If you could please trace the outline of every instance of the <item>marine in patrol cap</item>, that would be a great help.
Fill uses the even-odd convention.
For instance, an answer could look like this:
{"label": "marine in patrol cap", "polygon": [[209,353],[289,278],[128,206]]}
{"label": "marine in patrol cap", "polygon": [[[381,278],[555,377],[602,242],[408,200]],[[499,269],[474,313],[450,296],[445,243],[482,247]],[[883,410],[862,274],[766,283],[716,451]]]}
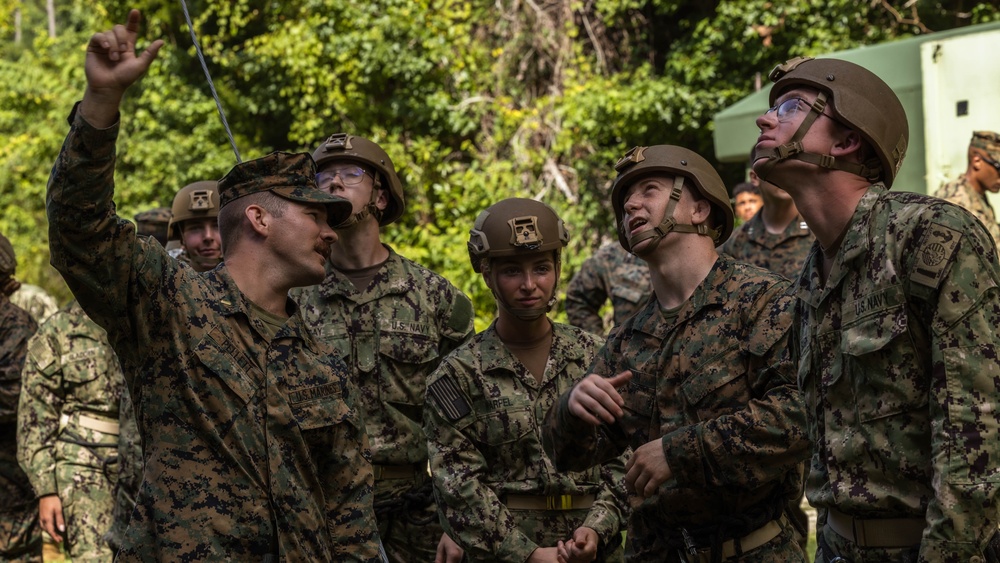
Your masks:
{"label": "marine in patrol cap", "polygon": [[316,182],[316,165],[309,153],[289,153],[277,151],[257,159],[237,164],[219,182],[220,208],[239,198],[263,191],[269,191],[283,198],[297,202],[325,204],[328,214],[327,221],[330,226],[334,227],[346,220],[352,212],[352,204],[347,200],[324,192],[318,189]]}
{"label": "marine in patrol cap", "polygon": [[168,228],[171,218],[170,208],[160,207],[138,213],[134,217],[138,234],[155,238],[162,245],[166,245],[167,241]]}
{"label": "marine in patrol cap", "polygon": [[977,149],[985,153],[986,157],[994,162],[1000,162],[1000,135],[991,131],[975,131],[970,142],[970,147]]}

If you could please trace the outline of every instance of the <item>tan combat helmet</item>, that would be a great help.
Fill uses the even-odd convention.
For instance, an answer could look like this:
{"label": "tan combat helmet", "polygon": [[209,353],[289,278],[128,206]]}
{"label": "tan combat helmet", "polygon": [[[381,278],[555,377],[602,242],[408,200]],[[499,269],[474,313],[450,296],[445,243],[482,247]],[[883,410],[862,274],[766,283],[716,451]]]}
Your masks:
{"label": "tan combat helmet", "polygon": [[[734,226],[734,213],[729,201],[729,196],[721,177],[709,162],[693,151],[682,147],[669,145],[656,145],[647,147],[633,147],[616,163],[615,168],[618,173],[613,185],[611,195],[620,244],[629,252],[639,242],[653,238],[656,245],[669,231],[700,234],[711,237],[717,246],[729,238]],[[638,234],[634,237],[629,237],[624,222],[624,207],[626,190],[641,177],[653,175],[658,173],[673,176],[674,180],[669,202],[661,224],[655,228]],[[714,208],[709,222],[714,223],[714,227],[704,223],[698,226],[677,224],[672,215],[685,181],[692,185]]]}
{"label": "tan combat helmet", "polygon": [[217,218],[220,206],[218,188],[218,181],[199,181],[187,185],[177,192],[172,205],[170,222],[168,226],[168,240],[179,240],[181,236],[181,224],[187,220],[209,218]]}
{"label": "tan combat helmet", "polygon": [[[491,259],[550,252],[555,252],[556,280],[559,276],[561,250],[568,244],[569,234],[563,222],[551,207],[537,200],[521,198],[509,198],[496,203],[479,214],[471,231],[467,246],[474,271],[488,277],[492,274],[488,264]],[[490,288],[498,305],[518,318],[529,320],[542,316],[556,304],[555,293],[551,297],[544,308],[529,309],[512,307],[501,298],[490,281]]]}
{"label": "tan combat helmet", "polygon": [[335,133],[318,146],[312,155],[318,169],[328,162],[358,162],[374,167],[376,171],[376,188],[388,189],[388,205],[384,211],[377,210],[377,191],[373,190],[371,200],[364,209],[345,221],[338,227],[345,228],[358,223],[370,214],[374,216],[381,227],[393,223],[402,215],[405,205],[403,188],[388,154],[377,144],[365,138],[343,133]]}
{"label": "tan combat helmet", "polygon": [[[768,76],[774,83],[769,96],[771,107],[782,93],[797,87],[806,87],[818,90],[820,94],[811,106],[808,114],[790,141],[773,149],[758,151],[754,170],[760,178],[766,180],[777,164],[788,159],[799,160],[827,168],[847,171],[873,181],[883,181],[887,187],[891,186],[902,164],[908,145],[908,124],[906,114],[897,96],[888,85],[872,72],[854,63],[836,59],[817,59],[798,57],[776,67]],[[872,146],[876,157],[862,163],[850,162],[830,156],[804,152],[801,141],[812,124],[828,106],[835,120],[857,131]]]}
{"label": "tan combat helmet", "polygon": [[560,251],[568,243],[569,235],[563,222],[551,207],[544,203],[536,200],[523,198],[509,198],[496,203],[479,214],[470,233],[470,239],[467,246],[474,271],[480,274],[483,270],[483,261],[492,258],[517,256],[515,255],[550,251]]}

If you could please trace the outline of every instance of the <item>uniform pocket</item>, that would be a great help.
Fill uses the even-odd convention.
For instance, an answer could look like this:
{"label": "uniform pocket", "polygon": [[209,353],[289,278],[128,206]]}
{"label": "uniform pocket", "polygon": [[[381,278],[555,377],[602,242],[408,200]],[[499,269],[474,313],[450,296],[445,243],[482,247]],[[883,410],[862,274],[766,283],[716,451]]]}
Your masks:
{"label": "uniform pocket", "polygon": [[350,367],[352,355],[350,335],[347,326],[342,326],[324,325],[319,334],[318,338],[330,345],[333,349],[336,355],[342,359]]}
{"label": "uniform pocket", "polygon": [[631,368],[633,378],[624,386],[618,390],[624,401],[623,416],[619,421],[619,425],[632,444],[648,442],[652,437],[661,435],[658,423],[658,409],[656,395],[655,378],[649,374]]}
{"label": "uniform pocket", "polygon": [[926,407],[928,402],[929,376],[924,370],[913,368],[920,363],[916,356],[918,351],[912,344],[909,332],[907,310],[902,306],[895,306],[866,317],[842,330],[841,347],[843,351],[844,371],[853,387],[858,417],[861,422],[871,421]]}
{"label": "uniform pocket", "polygon": [[193,351],[198,361],[208,373],[203,378],[189,379],[194,392],[211,412],[219,416],[221,422],[230,422],[234,418],[259,390],[259,386],[252,377],[250,372],[255,372],[262,382],[263,374],[244,352],[236,347],[232,339],[227,339],[217,326],[195,346]]}
{"label": "uniform pocket", "polygon": [[491,413],[480,418],[477,423],[478,431],[478,440],[487,445],[495,447],[511,444],[518,441],[533,429],[531,422],[531,408],[525,407]]}
{"label": "uniform pocket", "polygon": [[381,397],[384,401],[409,405],[419,405],[423,404],[427,376],[437,364],[439,359],[437,340],[430,335],[418,333],[383,331],[380,336],[379,348],[381,367],[379,376]]}
{"label": "uniform pocket", "polygon": [[[1000,378],[1000,364],[995,360],[1000,352],[993,344],[982,344],[975,346],[944,349],[943,360],[947,383],[947,421],[944,433],[952,438],[946,441],[949,466],[955,470],[946,473],[949,482],[975,485],[981,489],[988,489],[1000,480],[1000,472],[992,454],[995,450],[996,429],[1000,427],[1000,412],[996,407],[996,386]],[[971,358],[990,359],[971,363]],[[983,491],[984,498],[990,493]]]}
{"label": "uniform pocket", "polygon": [[732,363],[739,360],[738,355],[727,351],[695,368],[694,375],[681,383],[680,392],[685,400],[687,411],[693,411],[699,421],[709,420],[743,409],[750,400],[750,395],[745,368],[741,363]]}
{"label": "uniform pocket", "polygon": [[76,385],[91,382],[108,371],[112,353],[109,348],[96,341],[86,338],[74,338],[73,343],[73,349],[62,356],[61,360],[63,368],[63,378],[66,383]]}
{"label": "uniform pocket", "polygon": [[538,440],[530,435],[533,431],[531,407],[519,407],[493,412],[480,417],[470,429],[473,438],[480,443],[480,448],[486,460],[486,466],[490,476],[485,480],[495,482],[503,482],[509,480],[521,480],[526,478],[525,471],[534,460],[530,459],[533,451],[540,451]]}
{"label": "uniform pocket", "polygon": [[353,413],[343,398],[342,387],[338,381],[302,391],[318,398],[291,404],[291,408],[296,421],[302,430],[307,431],[340,424],[353,419]]}

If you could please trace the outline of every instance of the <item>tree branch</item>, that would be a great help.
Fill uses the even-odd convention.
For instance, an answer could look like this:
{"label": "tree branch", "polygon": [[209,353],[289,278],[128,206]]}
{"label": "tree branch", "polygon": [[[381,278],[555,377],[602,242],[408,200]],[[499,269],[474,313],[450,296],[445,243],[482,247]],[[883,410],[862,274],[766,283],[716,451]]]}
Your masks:
{"label": "tree branch", "polygon": [[911,11],[911,18],[906,18],[890,4],[888,0],[872,0],[871,6],[876,8],[880,3],[882,8],[893,16],[899,24],[912,25],[916,26],[920,29],[922,33],[930,33],[933,31],[922,23],[919,17],[915,0],[908,1],[904,6],[904,8],[910,7]]}

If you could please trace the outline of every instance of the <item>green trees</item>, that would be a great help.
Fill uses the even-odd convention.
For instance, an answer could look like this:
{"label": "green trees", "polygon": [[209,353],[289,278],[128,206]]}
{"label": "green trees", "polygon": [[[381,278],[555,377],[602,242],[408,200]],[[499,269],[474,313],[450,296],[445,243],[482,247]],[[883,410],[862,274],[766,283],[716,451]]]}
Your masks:
{"label": "green trees", "polygon": [[[819,53],[998,18],[996,5],[954,1],[924,2],[828,0],[722,0],[703,2],[672,0],[502,0],[494,3],[447,0],[387,0],[349,3],[331,0],[188,0],[192,17],[242,155],[250,159],[275,149],[309,150],[329,134],[345,130],[377,140],[394,159],[406,188],[408,213],[385,233],[399,251],[442,273],[472,296],[483,326],[493,314],[492,298],[469,266],[464,242],[475,215],[497,199],[510,196],[541,197],[561,213],[574,230],[563,268],[566,280],[599,242],[613,240],[613,218],[605,201],[615,160],[633,144],[680,143],[711,157],[712,115],[753,90],[758,76],[789,56]],[[44,9],[34,3],[0,0],[0,133],[0,203],[0,230],[10,237],[19,253],[19,277],[68,298],[56,274],[47,265],[47,229],[44,217],[44,185],[67,128],[64,119],[85,85],[82,70],[84,46],[91,33],[121,21],[130,6],[143,10],[145,38],[163,37],[168,43],[149,74],[127,100],[119,149],[117,205],[124,216],[171,201],[174,192],[189,181],[222,176],[235,161],[189,38],[179,2],[161,0],[56,2],[58,36],[49,39]],[[14,44],[14,10],[22,10],[23,41]],[[735,183],[743,170],[723,166],[724,176]]]}

